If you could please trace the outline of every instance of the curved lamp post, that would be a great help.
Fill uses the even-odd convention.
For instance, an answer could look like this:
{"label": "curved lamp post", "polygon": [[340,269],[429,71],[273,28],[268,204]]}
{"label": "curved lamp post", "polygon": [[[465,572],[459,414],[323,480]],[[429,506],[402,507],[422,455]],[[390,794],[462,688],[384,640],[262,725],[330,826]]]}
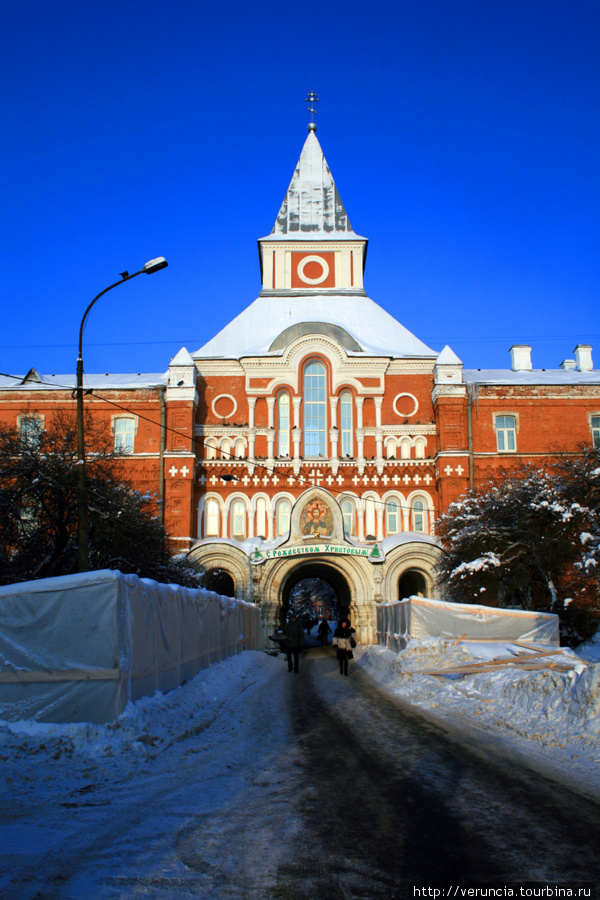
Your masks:
{"label": "curved lamp post", "polygon": [[110,290],[142,273],[151,274],[168,266],[167,260],[162,256],[146,263],[142,269],[130,275],[127,271],[121,273],[121,280],[109,286],[96,296],[88,306],[81,321],[79,332],[79,342],[76,377],[77,419],[78,492],[78,566],[79,572],[85,572],[89,570],[88,525],[87,502],[87,486],[85,468],[85,458],[83,388],[83,358],[82,354],[83,332],[87,318],[92,308],[99,298]]}

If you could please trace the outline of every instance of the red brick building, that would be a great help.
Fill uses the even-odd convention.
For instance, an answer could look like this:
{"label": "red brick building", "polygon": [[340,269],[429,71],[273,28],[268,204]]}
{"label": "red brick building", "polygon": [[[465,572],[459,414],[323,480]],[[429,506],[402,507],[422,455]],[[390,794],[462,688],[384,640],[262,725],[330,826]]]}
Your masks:
{"label": "red brick building", "polygon": [[[261,603],[270,624],[286,608],[290,591],[304,577],[322,577],[335,588],[340,609],[349,610],[364,639],[373,638],[375,602],[419,592],[435,597],[435,519],[454,499],[501,468],[575,451],[583,442],[600,444],[600,374],[592,366],[592,347],[581,345],[555,370],[533,370],[530,346],[513,345],[509,370],[466,370],[448,345],[440,352],[430,349],[367,296],[363,285],[367,240],[353,230],[315,134],[311,128],[271,234],[258,240],[263,288],[258,298],[208,343],[192,355],[183,348],[171,362],[167,374],[85,375],[85,384],[93,390],[86,402],[87,414],[109,425],[133,485],[159,495],[173,547],[190,553],[207,568],[221,567],[231,575],[236,595]],[[32,369],[23,379],[0,379],[0,421],[27,429],[36,418],[43,427],[61,410],[74,408],[72,376],[41,376]]]}

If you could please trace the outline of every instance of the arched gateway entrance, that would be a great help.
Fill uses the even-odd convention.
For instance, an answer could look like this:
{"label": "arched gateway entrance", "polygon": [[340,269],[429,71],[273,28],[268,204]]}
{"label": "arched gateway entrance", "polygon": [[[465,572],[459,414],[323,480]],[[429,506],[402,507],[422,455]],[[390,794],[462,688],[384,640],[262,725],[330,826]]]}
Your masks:
{"label": "arched gateway entrance", "polygon": [[[279,621],[283,623],[287,614],[290,604],[290,599],[294,594],[295,589],[303,582],[309,580],[315,580],[323,582],[330,586],[335,595],[336,605],[334,613],[334,617],[348,616],[351,602],[350,590],[344,575],[326,563],[320,562],[300,563],[290,571],[280,589],[280,603]],[[315,609],[317,616],[320,612]]]}
{"label": "arched gateway entrance", "polygon": [[[322,488],[311,488],[299,497],[292,510],[289,535],[271,542],[259,539],[242,543],[227,539],[203,539],[190,550],[191,558],[205,568],[219,567],[230,575],[234,585],[236,598],[253,602],[261,607],[266,635],[270,634],[285,617],[293,588],[306,578],[319,578],[330,584],[336,594],[339,613],[348,616],[356,629],[359,643],[376,642],[376,611],[378,602],[397,600],[400,589],[435,597],[435,564],[440,552],[433,538],[427,535],[402,533],[394,544],[387,539],[384,544],[351,542],[344,533],[342,512],[335,498]],[[317,506],[321,512],[319,524],[315,527],[306,514]]]}

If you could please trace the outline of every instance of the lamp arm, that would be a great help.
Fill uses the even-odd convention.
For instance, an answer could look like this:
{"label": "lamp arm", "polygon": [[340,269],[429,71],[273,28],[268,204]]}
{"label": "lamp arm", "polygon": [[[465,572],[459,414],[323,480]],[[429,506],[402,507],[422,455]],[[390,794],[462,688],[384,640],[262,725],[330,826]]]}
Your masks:
{"label": "lamp arm", "polygon": [[79,333],[79,348],[78,359],[82,359],[82,354],[83,332],[88,315],[94,305],[105,293],[145,271],[143,268],[142,270],[122,278],[121,280],[107,287],[93,299],[86,309],[81,321]]}

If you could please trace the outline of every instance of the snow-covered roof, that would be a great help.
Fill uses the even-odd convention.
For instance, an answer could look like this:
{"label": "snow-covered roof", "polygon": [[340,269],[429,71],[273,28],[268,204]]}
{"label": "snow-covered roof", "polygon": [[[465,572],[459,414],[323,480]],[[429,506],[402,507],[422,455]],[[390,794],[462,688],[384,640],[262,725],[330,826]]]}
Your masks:
{"label": "snow-covered roof", "polygon": [[584,371],[573,369],[542,369],[513,371],[509,369],[463,369],[462,376],[464,383],[470,383],[504,385],[587,385],[600,383],[600,370]]}
{"label": "snow-covered roof", "polygon": [[439,365],[462,365],[462,362],[453,350],[447,344],[445,346],[435,361]]}
{"label": "snow-covered roof", "polygon": [[[84,374],[84,387],[94,389],[138,389],[158,387],[168,384],[168,373],[160,373]],[[76,374],[40,375],[42,380],[24,380],[24,378],[9,378],[5,376],[0,376],[0,390],[18,390],[22,391],[67,389],[71,390],[76,387]]]}
{"label": "snow-covered roof", "polygon": [[362,296],[340,297],[321,295],[291,297],[259,297],[199,350],[192,354],[194,358],[228,358],[235,359],[255,355],[280,355],[282,350],[270,350],[272,344],[281,333],[292,326],[306,322],[329,323],[340,327],[350,334],[363,350],[346,350],[350,356],[363,354],[399,358],[436,358],[438,353],[427,346],[370,298]]}
{"label": "snow-covered roof", "polygon": [[332,175],[314,131],[310,131],[306,140],[271,234],[262,240],[276,239],[281,240],[341,239],[366,240],[354,232],[338,192]]}

